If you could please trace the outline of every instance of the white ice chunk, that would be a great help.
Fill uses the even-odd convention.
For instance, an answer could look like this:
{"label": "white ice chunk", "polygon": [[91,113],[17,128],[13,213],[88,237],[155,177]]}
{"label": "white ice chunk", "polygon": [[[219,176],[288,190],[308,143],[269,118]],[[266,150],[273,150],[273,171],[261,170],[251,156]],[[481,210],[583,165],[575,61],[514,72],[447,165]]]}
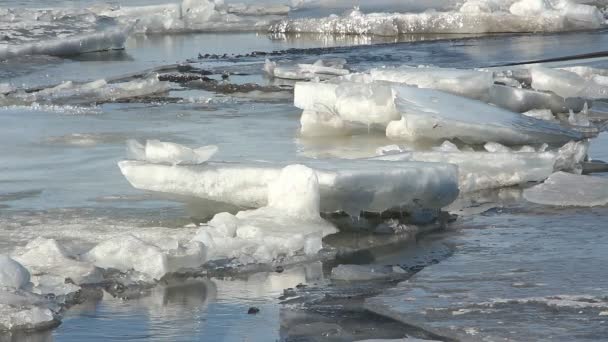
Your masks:
{"label": "white ice chunk", "polygon": [[349,70],[343,68],[347,61],[341,59],[329,60],[319,60],[312,64],[299,64],[292,66],[280,66],[275,62],[268,60],[265,61],[264,70],[269,76],[278,78],[296,80],[309,80],[317,78],[324,80],[339,76],[344,76],[350,74]]}
{"label": "white ice chunk", "polygon": [[[315,170],[319,182],[321,211],[328,212],[341,210],[356,214],[363,210],[372,211],[382,211],[395,207],[421,206],[427,208],[439,208],[451,202],[457,195],[457,171],[454,166],[445,164],[425,163],[366,161],[331,160],[331,162],[317,161],[308,161],[307,165]],[[183,196],[192,196],[215,202],[226,203],[246,208],[258,208],[267,205],[268,185],[278,178],[283,166],[266,163],[210,163],[194,166],[173,166],[135,161],[123,161],[118,164],[122,173],[133,186],[137,188]]]}
{"label": "white ice chunk", "polygon": [[159,81],[158,76],[155,74],[143,79],[138,79],[126,82],[116,83],[107,83],[104,79],[82,84],[76,84],[70,81],[60,84],[56,86],[31,93],[20,92],[8,97],[26,103],[52,103],[57,104],[76,103],[90,103],[108,101],[114,101],[120,99],[167,92],[169,88],[169,82]]}
{"label": "white ice chunk", "polygon": [[400,67],[398,68],[392,68],[372,69],[370,72],[371,78],[375,81],[386,81],[427,88],[436,89],[467,97],[479,99],[487,99],[490,86],[493,84],[493,75],[491,72],[468,69],[438,68],[430,67]]}
{"label": "white ice chunk", "polygon": [[573,97],[580,97],[590,99],[601,99],[608,98],[608,85],[596,82],[595,79],[586,79],[571,71],[534,66],[530,70],[532,78],[532,87],[538,90],[551,91],[564,98]]}
{"label": "white ice chunk", "polygon": [[22,265],[18,262],[6,255],[0,255],[0,287],[8,287],[18,289],[24,288],[29,284],[30,280],[30,272]]}
{"label": "white ice chunk", "polygon": [[55,307],[43,297],[23,291],[12,291],[0,290],[0,331],[7,330],[11,331],[24,330],[39,330],[51,328],[59,323],[59,318],[52,309]]}
{"label": "white ice chunk", "polygon": [[417,161],[451,163],[459,167],[459,186],[462,193],[472,192],[485,189],[498,188],[522,184],[535,181],[542,181],[554,172],[557,157],[555,153],[548,152],[544,153],[482,152],[409,152],[389,154],[372,158],[375,159],[393,161]]}
{"label": "white ice chunk", "polygon": [[[553,113],[565,113],[570,110],[581,111],[586,102],[584,98],[564,98],[551,92],[540,91],[518,87],[507,86],[499,84],[494,84],[490,87],[489,94],[489,102],[503,108],[522,113],[534,110],[548,109]],[[547,117],[542,119],[549,119]]]}
{"label": "white ice chunk", "polygon": [[545,12],[550,8],[550,4],[545,0],[519,0],[512,4],[509,9],[510,13],[520,16],[536,16],[541,15]]}
{"label": "white ice chunk", "polygon": [[390,121],[396,120],[399,116],[395,108],[393,90],[389,84],[369,83],[342,82],[338,84],[297,83],[295,87],[294,104],[298,108],[323,112],[335,113],[343,122],[347,122],[351,125],[357,124],[365,128],[373,126],[380,126],[383,130]]}
{"label": "white ice chunk", "polygon": [[503,153],[508,153],[513,151],[510,148],[498,143],[494,142],[489,142],[484,145],[484,149],[489,152],[494,153],[498,152]]}
{"label": "white ice chunk", "polygon": [[424,140],[436,141],[450,139],[458,139],[469,144],[478,144],[492,141],[507,145],[538,144],[542,143],[563,144],[571,140],[582,140],[582,134],[549,122],[532,118],[478,101],[458,96],[432,89],[423,89],[404,86],[394,86],[393,90],[397,93],[395,102],[398,110],[402,115],[401,120],[391,122],[386,129],[387,136],[392,139],[411,141]]}
{"label": "white ice chunk", "polygon": [[583,206],[587,207],[608,205],[608,179],[598,177],[578,175],[562,172],[557,172],[549,177],[544,183],[533,187],[524,191],[524,198],[531,202],[548,205],[565,206]]}
{"label": "white ice chunk", "polygon": [[447,140],[437,147],[433,147],[434,152],[435,151],[442,152],[460,152],[460,149],[453,143]]}
{"label": "white ice chunk", "polygon": [[[35,274],[42,274],[56,276],[61,279],[61,283],[65,283],[65,279],[69,279],[76,284],[84,284],[99,283],[103,278],[101,271],[93,265],[89,263],[78,261],[73,257],[54,239],[37,238],[31,241],[23,248],[19,248],[14,258],[22,264],[28,267]],[[34,282],[40,283],[39,279],[33,279]],[[54,290],[50,292],[57,294]]]}
{"label": "white ice chunk", "polygon": [[148,243],[131,235],[125,235],[113,238],[99,244],[82,256],[83,260],[93,263],[97,266],[103,268],[114,268],[124,272],[132,270],[148,275],[154,279],[159,279],[169,271],[168,267],[167,256],[159,247]]}
{"label": "white ice chunk", "polygon": [[281,170],[279,177],[268,185],[268,205],[254,210],[242,211],[233,216],[227,213],[217,214],[206,226],[202,227],[193,240],[201,242],[209,246],[210,254],[212,258],[236,258],[243,263],[266,263],[274,261],[280,256],[291,256],[300,251],[307,255],[315,255],[322,247],[322,237],[337,232],[336,228],[320,217],[320,198],[318,178],[316,172],[309,168],[301,165],[290,165]]}
{"label": "white ice chunk", "polygon": [[552,121],[556,121],[556,119],[553,113],[550,109],[532,109],[521,114],[541,120]]}
{"label": "white ice chunk", "polygon": [[[195,165],[204,163],[212,157],[217,152],[218,147],[214,145],[205,146],[194,149],[174,143],[168,142],[162,142],[158,140],[147,140],[145,147],[145,158],[144,160],[153,163],[162,163],[191,165]],[[130,154],[137,156],[141,150],[133,143],[129,143],[128,146],[135,147],[134,151]]]}

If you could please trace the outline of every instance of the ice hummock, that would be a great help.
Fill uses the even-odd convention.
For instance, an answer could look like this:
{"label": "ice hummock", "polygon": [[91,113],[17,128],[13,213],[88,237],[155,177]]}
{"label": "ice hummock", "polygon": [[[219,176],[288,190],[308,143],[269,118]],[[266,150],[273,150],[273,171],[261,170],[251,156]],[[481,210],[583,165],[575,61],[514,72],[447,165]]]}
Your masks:
{"label": "ice hummock", "polygon": [[540,120],[474,100],[431,89],[423,89],[404,86],[392,87],[396,94],[395,103],[398,111],[402,114],[401,120],[391,122],[386,129],[387,136],[392,139],[411,141],[422,140],[439,141],[447,139],[457,139],[470,144],[481,144],[492,141],[508,145],[540,144],[544,143],[562,145],[571,140],[582,140],[583,136],[580,132],[569,129],[548,121]]}
{"label": "ice hummock", "polygon": [[30,292],[32,285],[30,282],[31,276],[29,271],[21,264],[9,256],[4,255],[0,255],[0,331],[5,330],[19,330],[28,329],[33,330],[40,329],[52,326],[58,324],[58,317],[55,312],[56,306],[53,302],[45,297]]}
{"label": "ice hummock", "polygon": [[282,169],[277,179],[268,185],[267,205],[253,210],[241,211],[234,215],[227,213],[220,213],[200,229],[192,241],[199,241],[208,246],[211,258],[236,258],[242,263],[270,263],[281,257],[289,257],[298,252],[311,256],[322,250],[322,237],[338,232],[334,226],[320,217],[320,200],[319,183],[316,172],[304,165],[291,165]]}
{"label": "ice hummock", "polygon": [[529,201],[540,204],[562,206],[576,206],[587,207],[608,205],[608,179],[601,177],[578,175],[562,172],[558,172],[551,175],[545,182],[524,191],[524,198]]}
{"label": "ice hummock", "polygon": [[133,159],[155,163],[168,163],[174,165],[195,165],[204,163],[210,159],[217,151],[218,147],[214,145],[205,146],[193,149],[185,146],[169,142],[162,142],[158,140],[147,140],[144,146],[136,140],[131,139],[127,141],[127,156]]}
{"label": "ice hummock", "polygon": [[19,263],[13,259],[5,255],[0,255],[0,287],[6,287],[10,288],[19,289],[26,287],[30,281],[30,274],[28,270]]}
{"label": "ice hummock", "polygon": [[320,59],[311,64],[299,64],[292,66],[279,65],[275,62],[271,61],[267,59],[264,66],[264,71],[271,77],[294,80],[304,80],[319,79],[324,80],[339,76],[349,75],[350,71],[344,68],[346,60],[339,58],[335,59]]}
{"label": "ice hummock", "polygon": [[286,19],[271,26],[269,31],[277,33],[325,33],[394,36],[401,34],[445,33],[493,33],[516,32],[553,32],[600,28],[604,23],[604,18],[601,12],[596,6],[573,3],[569,1],[560,1],[555,4],[535,0],[509,1],[502,2],[469,0],[463,3],[459,10],[447,11],[428,11],[420,13],[363,13],[357,8],[340,16],[334,15],[321,18],[308,18]]}

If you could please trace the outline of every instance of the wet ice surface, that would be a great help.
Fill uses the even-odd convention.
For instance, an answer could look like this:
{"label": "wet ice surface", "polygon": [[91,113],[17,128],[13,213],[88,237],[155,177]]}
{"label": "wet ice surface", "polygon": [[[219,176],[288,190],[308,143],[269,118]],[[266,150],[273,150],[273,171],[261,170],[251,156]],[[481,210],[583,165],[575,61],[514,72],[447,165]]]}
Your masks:
{"label": "wet ice surface", "polygon": [[470,341],[503,340],[597,340],[606,335],[605,313],[608,307],[604,280],[608,270],[604,263],[605,255],[606,233],[601,219],[606,213],[606,208],[588,209],[554,209],[535,206],[526,208],[505,209],[464,221],[454,228],[455,234],[451,240],[456,246],[454,255],[439,264],[428,267],[407,281],[366,302],[366,307],[376,312],[422,328],[448,338]]}
{"label": "wet ice surface", "polygon": [[[0,253],[11,252],[40,236],[57,240],[72,256],[118,236],[119,241],[126,234],[161,245],[165,236],[187,242],[200,230],[191,223],[207,222],[209,205],[192,200],[147,193],[133,189],[121,174],[116,162],[124,159],[126,139],[170,141],[194,148],[214,144],[221,148],[210,160],[267,162],[283,166],[286,161],[315,164],[306,157],[371,157],[379,147],[395,143],[366,130],[361,135],[324,139],[310,139],[298,136],[300,111],[292,107],[291,83],[265,79],[262,70],[267,57],[280,65],[306,65],[303,70],[310,73],[319,58],[345,59],[352,71],[363,71],[373,67],[428,64],[444,67],[481,67],[593,52],[607,40],[603,31],[547,36],[507,36],[459,39],[454,36],[407,36],[396,38],[329,36],[325,35],[201,34],[171,36],[133,36],[126,41],[126,51],[87,54],[69,59],[37,56],[5,61],[0,66],[1,92],[47,85],[60,86],[51,92],[20,94],[17,101],[1,107],[0,150],[4,160],[0,168]],[[449,254],[441,244],[430,249],[437,254],[416,258],[416,251],[425,250],[424,244],[406,244],[415,234],[413,227],[382,224],[374,228],[380,233],[402,232],[400,237],[365,234],[328,236],[323,244],[361,253],[342,258],[337,263],[362,265],[333,279],[340,285],[332,284],[333,255],[321,264],[312,261],[277,272],[213,274],[191,282],[172,279],[150,290],[147,286],[124,289],[115,283],[86,295],[87,302],[62,311],[63,323],[57,330],[29,337],[33,340],[99,340],[135,338],[161,340],[223,339],[228,340],[324,339],[347,340],[374,338],[433,337],[360,309],[364,299],[392,286],[424,266],[435,264]],[[168,84],[154,79],[144,93],[134,91],[143,79],[110,80],[122,75],[189,59],[197,69],[189,72],[172,69],[171,74],[184,77]],[[292,306],[278,303],[291,298],[283,290],[305,291],[299,284],[308,284],[311,292],[303,297],[303,317]],[[474,197],[472,207],[458,212],[483,211],[508,195]],[[591,157],[607,160],[605,134],[591,144]],[[207,161],[178,148],[181,162],[199,164]],[[528,180],[540,180],[551,172],[551,165],[542,163],[540,172],[531,171]],[[370,276],[370,269],[387,275],[382,286],[377,280],[362,285]],[[159,159],[168,167],[176,161],[174,152]],[[604,59],[583,62],[598,67],[606,67]],[[258,226],[266,223],[264,215],[253,216]],[[261,309],[257,315],[246,314],[250,305]],[[326,336],[308,336],[312,326]],[[394,255],[384,250],[387,242],[395,245]],[[17,334],[0,339],[23,340],[24,335]],[[128,81],[129,96],[118,96]],[[278,53],[263,55],[251,51],[274,51]],[[196,74],[200,70],[211,70],[211,75]],[[551,223],[541,221],[539,227],[551,227]],[[69,292],[71,284],[63,284],[61,289]],[[128,284],[131,279],[113,275]],[[376,245],[381,252],[368,252]],[[580,221],[593,220],[581,214]],[[94,81],[105,78],[109,84]],[[372,43],[397,43],[366,46]],[[352,296],[362,299],[352,303]]]}

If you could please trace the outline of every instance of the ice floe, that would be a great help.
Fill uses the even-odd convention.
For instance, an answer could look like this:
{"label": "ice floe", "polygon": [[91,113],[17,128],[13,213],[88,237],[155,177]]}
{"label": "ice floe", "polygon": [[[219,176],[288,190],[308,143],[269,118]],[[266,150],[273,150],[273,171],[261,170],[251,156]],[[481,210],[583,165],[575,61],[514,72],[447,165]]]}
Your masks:
{"label": "ice floe", "polygon": [[269,60],[266,60],[264,67],[265,73],[271,77],[283,79],[300,80],[306,80],[317,79],[324,80],[339,76],[344,76],[350,74],[349,70],[344,68],[347,60],[341,59],[329,59],[323,60],[321,59],[311,64],[298,64],[294,66],[289,66],[277,65],[277,63]]}
{"label": "ice floe", "polygon": [[377,81],[386,81],[416,86],[420,88],[428,88],[440,90],[463,96],[479,99],[487,99],[490,88],[494,82],[494,76],[492,72],[469,69],[437,68],[429,67],[400,67],[398,68],[391,68],[371,69],[369,73],[372,80]]}
{"label": "ice floe", "polygon": [[392,88],[396,93],[395,103],[398,111],[402,114],[401,120],[392,122],[387,126],[386,133],[389,138],[408,141],[458,139],[466,143],[478,144],[493,141],[508,145],[540,144],[544,143],[555,144],[563,144],[571,140],[580,140],[584,137],[580,132],[574,131],[546,121],[536,119],[470,99],[431,89],[424,89],[403,86]]}
{"label": "ice floe", "polygon": [[169,90],[169,82],[159,81],[157,74],[152,74],[147,77],[126,82],[110,83],[103,79],[85,83],[75,83],[71,81],[67,81],[53,87],[43,89],[35,91],[27,92],[23,90],[17,90],[3,97],[0,97],[0,105],[8,106],[12,105],[49,104],[55,104],[59,105],[70,104],[87,104],[110,101],[114,101],[122,99],[155,94],[164,93]]}
{"label": "ice floe", "polygon": [[535,66],[530,68],[533,89],[550,91],[565,98],[572,97],[580,97],[590,99],[604,99],[608,97],[608,83],[605,76],[597,75],[587,78],[583,77],[572,71],[556,69]]}
{"label": "ice floe", "polygon": [[[331,162],[311,161],[305,164],[314,169],[319,181],[321,212],[345,211],[357,215],[361,210],[381,212],[390,208],[410,208],[419,206],[425,208],[439,208],[451,202],[457,195],[457,171],[454,166],[446,164],[401,162],[336,160]],[[225,206],[235,206],[243,208],[258,208],[267,205],[267,197],[268,185],[278,177],[284,165],[258,162],[240,163],[210,163],[194,166],[173,166],[136,161],[123,161],[118,164],[122,173],[133,186],[140,189],[170,194],[204,199]]]}
{"label": "ice floe", "polygon": [[545,182],[524,191],[524,198],[531,202],[548,205],[563,206],[576,206],[587,207],[608,205],[608,179],[601,177],[578,175],[562,172],[557,172],[549,177]]}
{"label": "ice floe", "polygon": [[604,23],[604,18],[598,7],[566,1],[561,1],[553,5],[547,2],[535,0],[509,1],[502,2],[469,0],[463,3],[458,10],[446,11],[428,11],[420,13],[363,13],[357,8],[340,16],[336,15],[320,18],[308,18],[286,19],[269,27],[271,32],[292,33],[323,33],[395,36],[400,34],[427,33],[486,33],[519,32],[550,32],[600,28]]}
{"label": "ice floe", "polygon": [[30,280],[30,274],[28,270],[19,263],[13,259],[5,255],[0,255],[0,287],[8,287],[16,289],[20,289],[25,287],[29,284]]}

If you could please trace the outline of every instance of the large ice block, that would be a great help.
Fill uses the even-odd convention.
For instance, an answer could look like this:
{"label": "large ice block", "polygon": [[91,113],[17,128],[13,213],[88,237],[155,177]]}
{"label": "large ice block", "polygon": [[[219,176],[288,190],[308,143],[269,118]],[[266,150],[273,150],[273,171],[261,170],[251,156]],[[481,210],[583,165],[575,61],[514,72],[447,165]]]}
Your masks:
{"label": "large ice block", "polygon": [[469,69],[440,68],[430,67],[422,67],[418,68],[410,67],[400,67],[398,68],[388,68],[374,69],[370,70],[371,79],[375,81],[385,81],[415,86],[422,88],[428,88],[440,90],[467,97],[479,99],[487,99],[489,91],[494,81],[492,72]]}
{"label": "large ice block", "polygon": [[[330,160],[328,161],[312,161],[304,163],[313,169],[318,177],[320,196],[320,207],[322,212],[344,211],[355,214],[363,210],[370,211],[383,211],[390,208],[409,207],[440,208],[450,203],[458,194],[457,168],[453,165],[436,163]],[[135,188],[183,196],[190,196],[245,208],[257,208],[267,205],[267,197],[268,185],[278,177],[284,165],[257,162],[247,163],[210,163],[194,166],[172,166],[136,161],[123,161],[118,164],[122,173]]]}
{"label": "large ice block", "polygon": [[492,141],[508,145],[519,145],[549,143],[562,145],[571,140],[583,140],[583,135],[579,132],[563,127],[557,124],[529,117],[478,101],[431,89],[423,89],[405,86],[393,86],[396,96],[395,104],[402,117],[400,121],[391,122],[386,129],[387,137],[398,140],[415,141],[420,140],[439,141],[447,139],[457,139],[469,144],[481,144]]}

